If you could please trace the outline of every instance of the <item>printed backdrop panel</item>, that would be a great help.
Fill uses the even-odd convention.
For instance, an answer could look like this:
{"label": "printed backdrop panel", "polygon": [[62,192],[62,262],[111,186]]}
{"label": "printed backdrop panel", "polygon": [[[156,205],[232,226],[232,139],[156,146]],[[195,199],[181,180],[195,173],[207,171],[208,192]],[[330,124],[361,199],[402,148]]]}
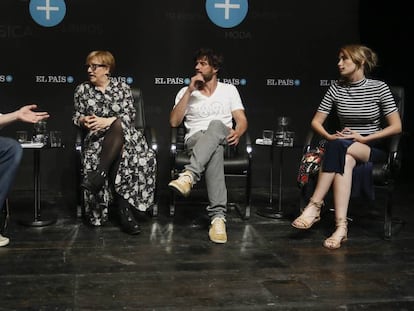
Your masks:
{"label": "printed backdrop panel", "polygon": [[[34,102],[52,114],[48,128],[62,130],[67,146],[59,156],[52,153],[45,155],[45,161],[50,164],[44,171],[57,169],[56,178],[44,179],[49,189],[73,193],[76,188],[76,178],[73,168],[77,159],[73,154],[72,98],[75,86],[86,79],[85,57],[91,50],[106,49],[114,53],[118,68],[112,77],[142,88],[149,123],[156,128],[160,143],[159,156],[159,184],[164,190],[168,180],[169,125],[168,118],[176,93],[194,72],[193,53],[198,47],[207,46],[220,50],[225,55],[225,63],[220,76],[221,80],[237,85],[245,104],[252,138],[260,137],[264,128],[276,128],[276,117],[284,115],[292,118],[291,126],[300,142],[309,126],[309,122],[325,90],[336,77],[337,50],[343,43],[359,42],[358,18],[359,0],[350,0],[345,3],[327,0],[306,1],[242,0],[205,0],[149,1],[123,0],[113,1],[91,0],[1,0],[0,8],[0,111],[7,112],[29,102]],[[268,152],[256,147],[254,151],[254,187],[265,187],[268,183]],[[293,150],[285,164],[285,185],[294,187],[300,150]],[[30,125],[14,124],[2,130],[2,135],[13,135],[17,129]],[[31,186],[21,181],[16,184],[17,189]],[[60,181],[65,175],[65,183]]]}

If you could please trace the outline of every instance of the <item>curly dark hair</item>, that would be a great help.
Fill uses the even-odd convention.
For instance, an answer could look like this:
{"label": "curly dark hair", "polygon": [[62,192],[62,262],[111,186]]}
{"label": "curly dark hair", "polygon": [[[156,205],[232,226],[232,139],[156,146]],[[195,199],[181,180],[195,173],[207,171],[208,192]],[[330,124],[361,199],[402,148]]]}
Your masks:
{"label": "curly dark hair", "polygon": [[199,59],[206,58],[209,64],[214,68],[218,70],[220,69],[223,63],[224,58],[223,58],[222,54],[219,53],[210,48],[199,48],[201,49],[197,50],[194,56],[194,62],[197,62]]}

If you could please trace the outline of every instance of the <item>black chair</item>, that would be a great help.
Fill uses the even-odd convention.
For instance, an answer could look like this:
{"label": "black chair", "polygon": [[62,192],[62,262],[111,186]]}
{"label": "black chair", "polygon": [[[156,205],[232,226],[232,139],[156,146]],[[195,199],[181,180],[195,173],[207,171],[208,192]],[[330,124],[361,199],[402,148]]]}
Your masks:
{"label": "black chair", "polygon": [[10,215],[9,211],[9,207],[8,198],[6,198],[3,209],[1,210],[0,215],[0,234],[4,234],[4,233],[7,229],[9,222]]}
{"label": "black chair", "polygon": [[[384,239],[388,240],[391,239],[393,231],[392,227],[394,223],[403,223],[399,220],[393,219],[392,215],[393,207],[393,194],[400,170],[401,166],[401,139],[402,135],[398,134],[388,138],[387,144],[388,146],[388,157],[386,161],[382,163],[377,163],[373,164],[372,174],[376,197],[380,194],[385,194],[384,223],[384,229],[383,233]],[[301,188],[300,205],[300,209],[303,210],[310,198],[316,185],[317,176],[314,175],[309,177],[309,182]],[[389,86],[393,95],[400,114],[401,120],[403,120],[405,100],[404,88],[399,86]],[[312,130],[310,130],[307,135],[304,144],[304,154],[313,149],[321,138]],[[373,207],[378,200],[370,201],[370,206]],[[328,124],[338,123],[327,119]]]}
{"label": "black chair", "polygon": [[[244,202],[229,202],[227,206],[235,208],[243,220],[250,219],[251,191],[251,177],[252,147],[249,134],[246,132],[241,138],[240,143],[236,146],[226,146],[224,153],[224,171],[226,180],[226,184],[228,191],[233,189],[231,182],[232,177],[243,181],[243,190]],[[178,127],[171,127],[171,134],[170,157],[170,166],[171,180],[176,179],[181,171],[183,170],[185,165],[189,163],[190,156],[188,150],[185,149],[184,138],[186,131],[185,127],[183,123]],[[174,191],[171,191],[169,210],[170,216],[174,216],[176,204],[180,201]],[[199,190],[205,190],[205,186],[203,178],[194,187],[192,191]],[[181,198],[181,203],[187,202],[191,202],[192,196],[188,198]],[[209,204],[203,201],[198,203]]]}
{"label": "black chair", "polygon": [[[135,128],[139,131],[143,132],[148,144],[150,148],[154,150],[157,156],[158,145],[157,141],[156,132],[154,128],[146,124],[146,120],[144,106],[144,102],[141,89],[132,87],[131,89],[134,99],[134,106],[136,110],[135,123]],[[77,153],[81,153],[83,140],[85,133],[78,127],[76,127],[75,149]],[[80,216],[84,215],[83,198],[83,192],[81,188],[82,187],[78,187],[77,200],[78,200],[77,215]],[[150,211],[152,216],[155,217],[158,215],[157,189],[158,187],[156,185],[154,196],[154,203]],[[78,178],[80,182],[81,178],[80,174],[81,170],[80,156],[79,155],[78,168],[79,173]]]}

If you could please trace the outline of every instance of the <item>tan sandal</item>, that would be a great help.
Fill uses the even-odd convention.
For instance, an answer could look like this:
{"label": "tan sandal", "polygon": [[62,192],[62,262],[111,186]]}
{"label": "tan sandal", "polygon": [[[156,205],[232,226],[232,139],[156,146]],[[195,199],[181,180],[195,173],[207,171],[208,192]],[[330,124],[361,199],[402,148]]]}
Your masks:
{"label": "tan sandal", "polygon": [[[315,201],[311,198],[308,204],[304,210],[301,215],[294,220],[291,225],[296,228],[301,229],[307,229],[311,228],[314,224],[320,220],[320,215],[321,207],[324,205],[324,201],[317,202]],[[307,209],[311,207],[311,206],[316,207],[316,213],[313,215],[309,215],[305,216],[303,215],[306,210]]]}
{"label": "tan sandal", "polygon": [[[341,243],[347,241],[347,220],[342,218],[336,220],[336,230],[329,238],[324,241],[323,246],[329,249],[337,249],[341,247]],[[339,230],[342,230],[346,233],[338,233]]]}

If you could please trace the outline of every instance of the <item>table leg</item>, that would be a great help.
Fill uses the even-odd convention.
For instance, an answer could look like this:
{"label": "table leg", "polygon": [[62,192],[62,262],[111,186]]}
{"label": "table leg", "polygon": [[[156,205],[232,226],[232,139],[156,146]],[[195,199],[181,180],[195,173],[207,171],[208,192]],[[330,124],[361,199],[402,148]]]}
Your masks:
{"label": "table leg", "polygon": [[273,144],[270,149],[270,161],[271,165],[270,174],[270,179],[269,196],[269,204],[272,208],[273,206],[273,180],[274,164],[273,155],[274,151],[273,148]]}
{"label": "table leg", "polygon": [[283,217],[282,204],[282,190],[283,172],[283,147],[281,147],[280,150],[280,156],[279,165],[280,163],[279,170],[279,187],[278,206],[278,210],[275,214],[276,217],[274,218],[281,218]]}
{"label": "table leg", "polygon": [[33,220],[27,221],[19,221],[24,225],[36,227],[46,226],[54,223],[57,221],[54,219],[46,220],[42,220],[41,213],[41,193],[40,170],[40,149],[33,149],[34,161],[34,166],[33,171],[34,169],[34,211]]}
{"label": "table leg", "polygon": [[[273,183],[274,165],[274,161],[273,157],[274,149],[273,145],[269,148],[270,150],[270,166],[271,164],[270,173],[269,198],[269,204],[268,206],[260,207],[257,208],[257,214],[264,217],[271,218],[279,219],[283,217],[283,215],[281,211],[281,188],[282,186],[280,182],[279,185],[279,209],[276,211],[273,205]],[[281,163],[279,177],[279,183],[281,179],[282,165],[283,163]],[[282,156],[280,159],[281,159],[282,162]],[[282,149],[284,148],[279,148]]]}

